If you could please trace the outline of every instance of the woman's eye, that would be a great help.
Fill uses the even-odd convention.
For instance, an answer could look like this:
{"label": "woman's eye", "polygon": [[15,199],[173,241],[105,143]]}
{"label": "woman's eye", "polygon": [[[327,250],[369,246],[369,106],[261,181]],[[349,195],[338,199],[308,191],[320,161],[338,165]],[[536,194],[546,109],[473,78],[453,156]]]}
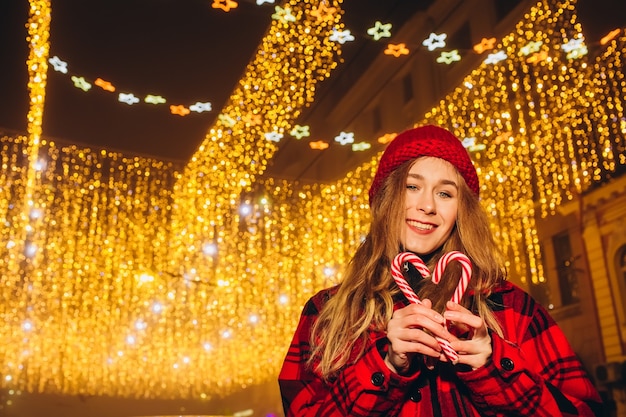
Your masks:
{"label": "woman's eye", "polygon": [[439,192],[440,197],[445,198],[450,198],[453,196],[449,193],[444,191],[440,191],[442,192]]}
{"label": "woman's eye", "polygon": [[406,188],[409,190],[417,190],[417,186],[416,185],[408,184],[407,184]]}

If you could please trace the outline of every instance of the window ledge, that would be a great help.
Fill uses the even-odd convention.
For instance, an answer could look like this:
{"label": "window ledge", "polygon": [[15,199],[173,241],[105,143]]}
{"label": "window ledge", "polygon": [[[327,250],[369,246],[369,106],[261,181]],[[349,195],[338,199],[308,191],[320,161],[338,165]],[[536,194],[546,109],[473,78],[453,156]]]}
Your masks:
{"label": "window ledge", "polygon": [[571,318],[582,314],[581,302],[577,302],[572,304],[565,306],[558,307],[551,310],[550,311],[551,316],[557,321],[564,319]]}

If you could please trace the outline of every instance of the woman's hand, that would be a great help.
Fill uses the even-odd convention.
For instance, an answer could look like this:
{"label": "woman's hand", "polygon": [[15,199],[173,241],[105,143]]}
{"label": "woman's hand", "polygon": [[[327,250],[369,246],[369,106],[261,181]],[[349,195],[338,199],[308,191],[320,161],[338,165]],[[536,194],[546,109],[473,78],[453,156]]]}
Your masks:
{"label": "woman's hand", "polygon": [[404,374],[409,370],[413,356],[419,354],[430,357],[440,359],[443,354],[438,342],[435,337],[449,339],[453,337],[444,327],[444,318],[431,308],[432,304],[430,300],[426,299],[419,304],[411,304],[395,311],[387,326],[387,337],[390,343],[385,361],[386,365],[393,371],[400,374]]}
{"label": "woman's hand", "polygon": [[483,319],[456,303],[449,301],[446,305],[446,309],[444,316],[450,326],[456,327],[463,333],[469,332],[467,339],[460,339],[454,336],[446,338],[451,342],[451,347],[458,353],[459,357],[458,363],[469,365],[474,369],[484,366],[491,357],[492,351],[491,338],[487,330],[487,327]]}

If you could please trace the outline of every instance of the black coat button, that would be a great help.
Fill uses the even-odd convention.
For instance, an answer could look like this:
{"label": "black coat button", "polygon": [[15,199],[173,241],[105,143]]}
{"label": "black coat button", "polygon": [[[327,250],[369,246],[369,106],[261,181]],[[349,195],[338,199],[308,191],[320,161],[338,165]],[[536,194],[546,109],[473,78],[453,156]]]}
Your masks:
{"label": "black coat button", "polygon": [[418,389],[417,388],[416,392],[412,393],[410,397],[410,400],[414,402],[418,402],[421,401],[422,397],[421,391]]}
{"label": "black coat button", "polygon": [[372,384],[375,386],[379,387],[383,385],[384,381],[384,376],[382,372],[376,372],[372,375],[371,380]]}
{"label": "black coat button", "polygon": [[514,361],[509,358],[503,358],[500,360],[500,364],[503,369],[507,371],[512,371],[514,368]]}

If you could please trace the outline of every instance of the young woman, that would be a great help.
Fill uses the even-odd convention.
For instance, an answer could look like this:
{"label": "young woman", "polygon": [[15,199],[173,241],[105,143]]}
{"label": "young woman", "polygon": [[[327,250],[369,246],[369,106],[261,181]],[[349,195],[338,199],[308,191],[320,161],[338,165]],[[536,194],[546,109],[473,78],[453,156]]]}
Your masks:
{"label": "young woman", "polygon": [[[562,332],[544,309],[525,292],[505,280],[505,271],[489,227],[488,220],[478,201],[479,181],[470,158],[458,139],[448,131],[435,126],[423,126],[400,133],[388,146],[382,156],[369,193],[372,221],[369,233],[349,264],[344,281],[338,286],[321,291],[307,302],[281,371],[279,381],[286,416],[455,416],[591,416],[601,408],[599,396]],[[459,258],[447,264],[437,283],[413,260],[417,255],[432,272],[441,258],[454,251],[464,254],[471,264],[471,276]],[[464,297],[451,301],[463,274],[470,282]],[[401,291],[397,279],[405,279],[417,297],[410,303],[406,288]],[[400,252],[414,255],[410,262],[401,264],[399,278],[396,257]]]}

